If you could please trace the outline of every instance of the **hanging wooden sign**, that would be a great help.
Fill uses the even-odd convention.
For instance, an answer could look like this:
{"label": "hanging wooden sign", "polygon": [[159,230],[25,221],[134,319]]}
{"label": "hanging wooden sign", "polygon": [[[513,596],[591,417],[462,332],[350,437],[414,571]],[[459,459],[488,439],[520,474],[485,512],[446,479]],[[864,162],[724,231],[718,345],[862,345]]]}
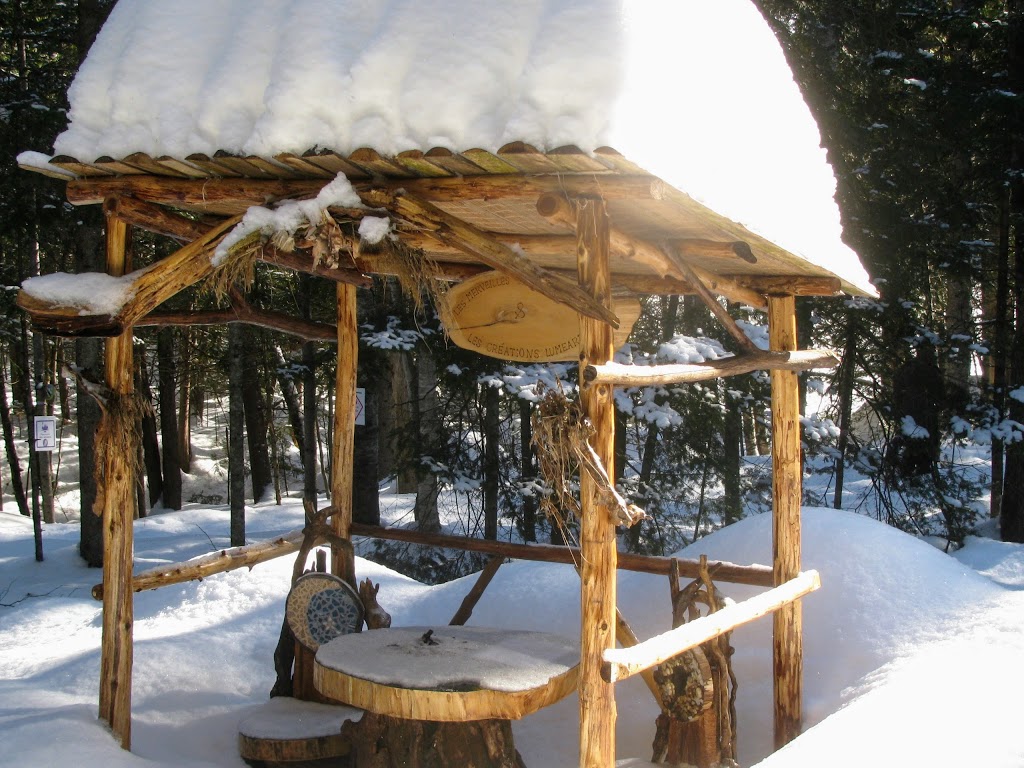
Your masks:
{"label": "hanging wooden sign", "polygon": [[[445,314],[446,329],[453,342],[460,347],[492,357],[523,362],[573,361],[578,359],[580,342],[579,314],[572,308],[554,301],[502,272],[492,271],[475,276],[455,286],[446,294],[447,310]],[[640,302],[634,297],[613,300],[613,309],[620,321],[620,327],[615,332],[615,347],[624,343],[640,313]]]}

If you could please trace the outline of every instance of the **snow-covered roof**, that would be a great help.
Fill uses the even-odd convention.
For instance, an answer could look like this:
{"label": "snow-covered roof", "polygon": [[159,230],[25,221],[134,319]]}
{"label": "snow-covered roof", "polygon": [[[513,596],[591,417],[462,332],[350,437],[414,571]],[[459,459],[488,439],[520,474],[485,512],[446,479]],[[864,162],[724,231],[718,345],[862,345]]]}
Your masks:
{"label": "snow-covered roof", "polygon": [[137,152],[179,158],[222,151],[263,157],[324,147],[345,155],[364,146],[385,155],[441,147],[457,152],[477,148],[493,151],[510,142],[523,142],[543,151],[570,144],[589,152],[605,145],[718,212],[843,279],[845,285],[872,291],[858,257],[842,242],[834,179],[815,125],[773,35],[749,0],[490,0],[246,0],[119,0],[70,89],[70,126],[55,142],[55,153],[89,161],[104,155],[120,159]]}

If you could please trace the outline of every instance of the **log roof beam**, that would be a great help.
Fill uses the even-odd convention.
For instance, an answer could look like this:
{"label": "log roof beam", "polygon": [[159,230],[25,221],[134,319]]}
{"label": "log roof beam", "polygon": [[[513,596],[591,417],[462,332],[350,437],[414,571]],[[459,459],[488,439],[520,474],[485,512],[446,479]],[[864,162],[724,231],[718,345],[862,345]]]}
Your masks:
{"label": "log roof beam", "polygon": [[[111,196],[128,196],[157,204],[200,209],[211,207],[264,205],[279,199],[314,197],[331,179],[279,179],[213,178],[198,180],[141,175],[78,178],[68,182],[66,192],[68,200],[75,205],[99,204]],[[593,193],[596,188],[606,200],[626,199],[657,200],[662,198],[666,185],[650,175],[549,174],[489,174],[461,177],[380,179],[370,181],[353,181],[353,188],[360,193],[377,190],[394,194],[402,190],[425,198],[448,201],[489,199],[501,197],[530,198],[548,192],[565,191],[571,194]]]}
{"label": "log roof beam", "polygon": [[515,278],[534,290],[559,303],[573,308],[581,314],[607,323],[615,329],[620,325],[615,313],[581,289],[578,283],[538,266],[525,255],[493,238],[470,224],[442,210],[433,204],[408,193],[393,194],[378,188],[361,193],[362,200],[370,206],[383,208],[407,222],[420,227],[437,240],[455,248]]}

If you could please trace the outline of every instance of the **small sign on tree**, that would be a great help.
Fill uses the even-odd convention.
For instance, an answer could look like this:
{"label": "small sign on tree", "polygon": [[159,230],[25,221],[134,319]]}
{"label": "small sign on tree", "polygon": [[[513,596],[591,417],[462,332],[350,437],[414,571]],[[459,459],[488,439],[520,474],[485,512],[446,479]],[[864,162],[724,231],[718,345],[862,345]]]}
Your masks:
{"label": "small sign on tree", "polygon": [[34,447],[36,451],[44,451],[51,452],[55,450],[57,446],[56,427],[56,420],[55,416],[36,416],[34,419]]}

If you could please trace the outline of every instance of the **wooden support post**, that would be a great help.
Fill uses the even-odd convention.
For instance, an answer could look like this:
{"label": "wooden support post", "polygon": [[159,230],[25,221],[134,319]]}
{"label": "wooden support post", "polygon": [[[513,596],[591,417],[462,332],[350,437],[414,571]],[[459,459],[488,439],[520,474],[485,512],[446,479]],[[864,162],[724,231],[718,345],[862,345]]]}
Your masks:
{"label": "wooden support post", "polygon": [[[331,469],[331,503],[334,510],[331,520],[333,531],[344,540],[349,541],[351,537],[353,482],[354,475],[353,460],[358,350],[357,299],[355,286],[339,282],[337,286],[337,337],[338,343],[336,381],[336,394]],[[342,547],[332,544],[332,572],[357,587],[354,565],[354,556],[351,546]]]}
{"label": "wooden support post", "polygon": [[[773,497],[773,568],[776,587],[795,578],[801,570],[801,525],[802,477],[798,377],[796,371],[774,370],[770,372],[771,384]],[[795,601],[775,612],[773,619],[774,734],[775,749],[779,749],[797,737],[801,731],[803,662],[802,635],[802,611],[800,601]],[[795,351],[797,344],[795,299],[792,295],[768,297],[769,345],[773,352]]]}
{"label": "wooden support post", "polygon": [[[130,749],[131,729],[131,700],[133,649],[133,513],[135,508],[134,479],[131,460],[118,450],[107,450],[100,480],[104,487],[102,492],[103,568],[104,596],[102,618],[99,717],[108,723],[123,748]],[[120,335],[107,341],[105,352],[105,377],[108,388],[121,396],[133,393],[133,335],[130,327]],[[109,274],[120,277],[130,269],[130,233],[127,223],[117,215],[117,199],[105,202],[106,226],[106,266]],[[100,435],[100,439],[110,440],[113,436],[107,431]]]}
{"label": "wooden support post", "polygon": [[[614,648],[616,632],[616,575],[617,561],[614,511],[602,503],[597,482],[586,472],[580,472],[581,507],[580,535],[581,543],[581,657],[579,683],[580,719],[580,768],[611,767],[615,761],[615,728],[616,712],[613,686],[601,677],[604,650]],[[611,284],[608,260],[610,249],[610,225],[604,201],[599,199],[582,199],[577,202],[577,262],[580,286],[605,307],[611,306]],[[596,430],[590,443],[610,475],[614,478],[614,404],[612,387],[605,383],[582,388],[581,397],[583,411]],[[589,365],[607,363],[613,356],[613,329],[607,323],[581,316],[581,340],[580,373]]]}

